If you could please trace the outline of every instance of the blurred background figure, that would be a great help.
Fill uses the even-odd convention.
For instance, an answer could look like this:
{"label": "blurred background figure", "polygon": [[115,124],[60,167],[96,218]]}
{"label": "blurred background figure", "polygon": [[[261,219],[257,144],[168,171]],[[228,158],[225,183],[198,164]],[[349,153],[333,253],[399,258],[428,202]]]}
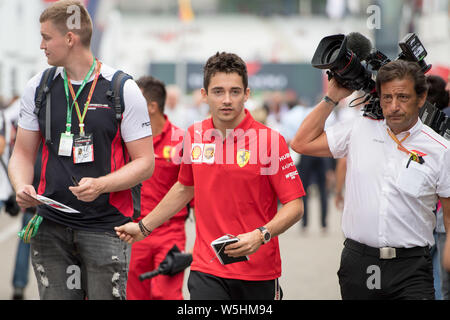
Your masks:
{"label": "blurred background figure", "polygon": [[[444,226],[443,211],[439,202],[436,209],[436,226],[434,232],[435,244],[431,249],[431,254],[433,261],[433,267],[434,283],[436,300],[449,300],[450,274],[443,266],[442,261],[442,255],[446,238],[446,231]],[[443,110],[449,106],[449,93],[446,89],[446,81],[439,76],[435,75],[431,75],[427,77],[427,82],[429,86],[428,92],[427,101],[435,105],[439,110]]]}
{"label": "blurred background figure", "polygon": [[[447,94],[450,94],[450,73],[449,73],[446,86],[445,89],[447,92]],[[450,117],[450,106],[447,107],[442,110],[446,113],[446,115]]]}
{"label": "blurred background figure", "polygon": [[192,97],[191,101],[192,100],[191,104],[187,107],[186,111],[187,115],[186,114],[188,121],[187,120],[188,126],[189,126],[196,122],[199,122],[203,120],[209,116],[209,107],[205,101],[204,101],[199,89],[193,90]]}
{"label": "blurred background figure", "polygon": [[[293,159],[303,183],[306,194],[304,197],[304,214],[300,222],[302,230],[306,230],[308,223],[308,188],[313,185],[317,186],[319,192],[320,204],[320,224],[322,231],[326,231],[326,219],[328,208],[327,171],[332,170],[332,163],[331,159],[325,158],[313,157],[296,153],[291,151]],[[288,143],[292,140],[299,126],[312,108],[302,105],[298,98],[291,93],[289,100],[277,104],[289,108],[278,115],[280,120],[276,122],[280,132],[285,138]],[[276,119],[274,114],[272,119]],[[287,93],[286,97],[290,96]]]}
{"label": "blurred background figure", "polygon": [[174,125],[175,125],[182,129],[186,129],[190,125],[190,121],[187,109],[185,105],[181,103],[181,93],[180,88],[176,85],[167,85],[167,96],[165,105],[164,112]]}
{"label": "blurred background figure", "polygon": [[[21,215],[22,220],[21,227],[26,226],[35,213],[35,208],[29,208],[26,210],[21,210],[17,205],[15,198],[15,194],[11,186],[8,175],[6,173],[6,169],[14,144],[19,114],[20,102],[16,95],[4,107],[0,109],[0,151],[0,161],[1,165],[0,172],[0,189],[1,199],[5,204],[4,208],[7,213],[14,217]],[[30,244],[26,244],[19,239],[17,242],[17,247],[12,280],[13,289],[12,300],[20,300],[24,299],[24,292],[28,282],[29,269],[30,261],[29,263]],[[39,173],[35,177],[35,182],[39,181]]]}
{"label": "blurred background figure", "polygon": [[[12,129],[12,123],[5,110],[9,105],[0,105],[0,165],[0,208],[2,208],[7,200],[12,195],[13,191],[8,176],[7,171],[7,167],[10,155],[10,144]],[[0,104],[2,103],[0,100]]]}
{"label": "blurred background figure", "polygon": [[[150,75],[139,78],[136,82],[145,97],[148,111],[152,125],[153,142],[155,157],[155,168],[152,177],[142,182],[141,197],[141,215],[135,222],[139,221],[153,210],[177,180],[181,162],[180,153],[184,131],[172,124],[169,117],[165,113],[164,101],[168,101],[171,106],[177,107],[174,95],[170,99],[166,99],[167,91],[164,83]],[[148,280],[140,281],[139,276],[143,273],[156,270],[171,249],[175,244],[179,250],[184,251],[186,242],[185,223],[188,216],[189,206],[187,206],[159,227],[152,230],[152,236],[132,245],[127,284],[127,300],[182,300],[183,272],[173,275],[160,275]]]}
{"label": "blurred background figure", "polygon": [[284,115],[288,112],[289,108],[285,100],[284,92],[276,91],[269,94],[269,98],[266,102],[268,109],[268,113],[266,121],[266,125],[271,128],[281,133],[281,120]]}

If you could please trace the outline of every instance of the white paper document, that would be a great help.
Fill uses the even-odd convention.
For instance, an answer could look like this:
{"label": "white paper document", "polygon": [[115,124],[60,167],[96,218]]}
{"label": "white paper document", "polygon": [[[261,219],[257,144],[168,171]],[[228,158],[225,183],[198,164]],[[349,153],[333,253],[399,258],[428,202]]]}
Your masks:
{"label": "white paper document", "polygon": [[24,193],[38,201],[42,204],[46,205],[56,210],[68,213],[80,213],[80,212],[68,206],[54,200],[41,195],[36,195],[36,197],[33,196],[27,193]]}

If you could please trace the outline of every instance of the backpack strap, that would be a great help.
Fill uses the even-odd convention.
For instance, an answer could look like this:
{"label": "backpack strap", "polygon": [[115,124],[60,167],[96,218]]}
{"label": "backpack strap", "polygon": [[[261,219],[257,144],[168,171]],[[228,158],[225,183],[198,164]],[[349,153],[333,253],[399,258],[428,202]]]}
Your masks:
{"label": "backpack strap", "polygon": [[132,78],[131,76],[124,72],[118,69],[113,76],[111,83],[110,90],[106,93],[112,101],[112,107],[114,108],[116,115],[116,119],[120,124],[122,117],[122,113],[123,115],[125,105],[124,104],[124,99],[123,95],[124,85],[127,80]]}
{"label": "backpack strap", "polygon": [[51,144],[51,98],[50,91],[51,87],[57,67],[57,66],[46,69],[43,73],[39,85],[36,90],[35,95],[35,105],[34,114],[38,116],[44,99],[45,97],[46,103],[46,108],[45,131],[45,144]]}
{"label": "backpack strap", "polygon": [[[112,102],[112,106],[115,111],[115,117],[118,123],[119,129],[120,131],[120,124],[122,119],[122,115],[125,109],[124,96],[124,88],[125,82],[129,79],[134,79],[130,75],[118,69],[113,76],[111,83],[110,90],[106,93]],[[139,184],[131,188],[131,191],[133,203],[133,220],[139,218],[141,211],[141,189],[142,185],[140,182]],[[123,140],[121,140],[124,160],[126,162],[127,157],[125,152],[126,148]]]}

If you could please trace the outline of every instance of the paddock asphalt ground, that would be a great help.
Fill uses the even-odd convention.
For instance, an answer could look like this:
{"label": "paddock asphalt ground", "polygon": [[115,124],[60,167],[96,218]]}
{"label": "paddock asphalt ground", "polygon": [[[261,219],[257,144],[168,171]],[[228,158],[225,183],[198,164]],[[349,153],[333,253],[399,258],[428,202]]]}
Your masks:
{"label": "paddock asphalt ground", "polygon": [[[337,273],[344,239],[341,229],[341,212],[335,208],[333,196],[329,197],[328,226],[326,233],[322,231],[319,224],[319,202],[317,189],[313,186],[309,190],[309,226],[305,233],[301,229],[300,222],[294,225],[279,237],[282,257],[282,275],[280,282],[284,295],[283,300],[341,300],[338,282]],[[0,255],[2,262],[0,266],[0,300],[11,300],[13,290],[12,279],[18,240],[17,233],[21,227],[21,217],[13,218],[1,211],[0,216]],[[25,291],[25,300],[39,300],[36,278],[30,264],[29,275],[29,283]],[[193,245],[195,237],[195,223],[190,217],[186,223],[187,241],[187,248],[190,249]],[[185,299],[190,299],[186,284],[189,271],[189,267],[185,272],[185,277],[183,291]]]}

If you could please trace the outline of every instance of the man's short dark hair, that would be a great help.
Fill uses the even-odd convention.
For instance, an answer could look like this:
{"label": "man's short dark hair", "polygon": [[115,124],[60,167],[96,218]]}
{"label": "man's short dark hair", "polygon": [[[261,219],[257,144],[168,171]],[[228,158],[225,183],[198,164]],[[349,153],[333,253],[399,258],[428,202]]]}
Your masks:
{"label": "man's short dark hair", "polygon": [[403,60],[396,60],[386,64],[379,69],[376,79],[376,89],[378,93],[381,93],[381,85],[387,82],[389,82],[397,79],[402,80],[408,78],[414,81],[414,88],[417,95],[421,96],[427,92],[428,88],[426,78],[423,72],[418,64],[414,62]]}
{"label": "man's short dark hair", "polygon": [[439,109],[441,110],[447,107],[449,102],[449,93],[446,89],[446,83],[444,79],[439,76],[435,75],[427,76],[427,81],[429,86],[427,98],[427,101],[435,105]]}
{"label": "man's short dark hair", "polygon": [[152,102],[156,102],[161,113],[164,114],[164,109],[166,98],[167,93],[166,92],[165,84],[161,81],[151,76],[143,76],[136,81],[137,84],[142,91],[144,96],[147,101],[147,103]]}
{"label": "man's short dark hair", "polygon": [[223,52],[221,53],[217,52],[217,53],[209,58],[206,63],[204,67],[204,78],[203,85],[205,90],[208,91],[208,87],[210,83],[211,78],[218,72],[228,73],[236,73],[240,75],[242,79],[244,87],[244,90],[246,90],[248,86],[248,79],[247,68],[245,62],[238,56],[236,54]]}

